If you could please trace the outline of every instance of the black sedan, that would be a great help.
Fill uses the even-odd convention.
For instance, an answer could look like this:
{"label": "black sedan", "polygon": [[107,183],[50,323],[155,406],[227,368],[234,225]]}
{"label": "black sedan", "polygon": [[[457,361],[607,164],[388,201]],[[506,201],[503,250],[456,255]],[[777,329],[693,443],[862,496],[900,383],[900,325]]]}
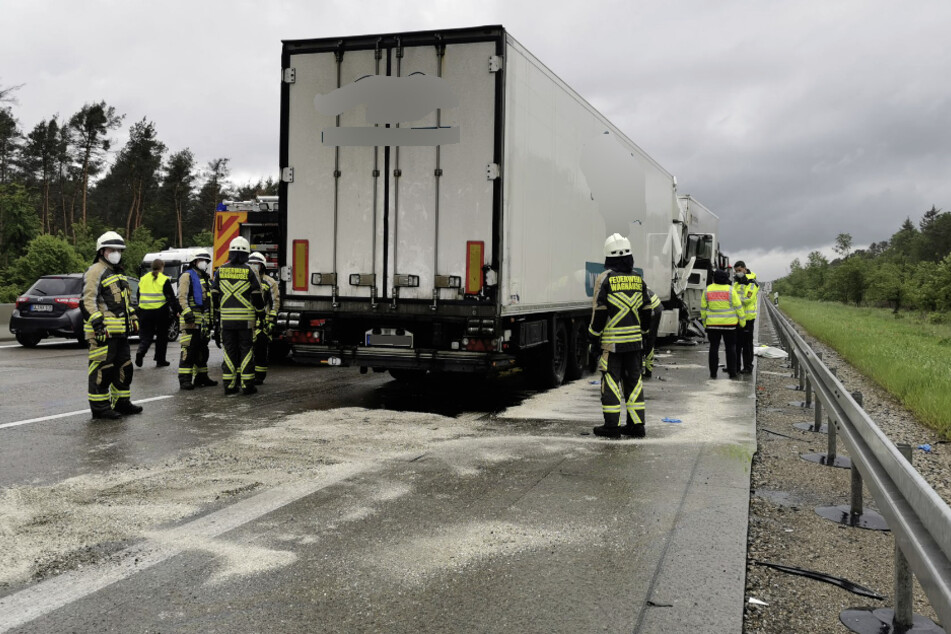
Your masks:
{"label": "black sedan", "polygon": [[[17,299],[9,327],[20,344],[26,347],[35,347],[43,339],[49,337],[64,337],[84,344],[83,321],[79,306],[81,299],[83,273],[42,276],[21,296]],[[138,281],[136,278],[127,278],[131,288],[133,302],[136,301]]]}

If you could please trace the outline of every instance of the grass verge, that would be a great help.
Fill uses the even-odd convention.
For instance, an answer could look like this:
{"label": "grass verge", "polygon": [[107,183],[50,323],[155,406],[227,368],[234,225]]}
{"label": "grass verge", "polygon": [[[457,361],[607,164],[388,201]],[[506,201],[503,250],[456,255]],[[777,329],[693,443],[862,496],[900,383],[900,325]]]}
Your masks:
{"label": "grass verge", "polygon": [[946,438],[951,439],[951,325],[930,323],[912,313],[895,315],[888,309],[849,306],[837,303],[813,301],[785,296],[781,300],[780,309],[815,337],[833,348],[852,365],[896,397],[924,423],[937,430]]}

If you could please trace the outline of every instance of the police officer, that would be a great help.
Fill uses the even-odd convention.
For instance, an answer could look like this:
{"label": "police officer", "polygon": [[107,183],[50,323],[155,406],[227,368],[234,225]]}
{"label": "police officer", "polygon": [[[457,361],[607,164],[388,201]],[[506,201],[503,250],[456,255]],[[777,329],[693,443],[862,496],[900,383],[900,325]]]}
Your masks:
{"label": "police officer", "polygon": [[249,257],[249,264],[258,276],[261,283],[266,314],[264,319],[260,319],[256,322],[254,334],[255,385],[262,385],[267,377],[269,350],[277,314],[280,309],[280,296],[278,282],[266,274],[266,260],[262,253],[256,252]]}
{"label": "police officer", "polygon": [[253,354],[253,332],[256,320],[264,318],[264,304],[259,279],[249,266],[250,246],[247,239],[239,236],[233,239],[229,246],[229,260],[215,271],[212,286],[212,291],[218,323],[216,327],[216,343],[220,339],[224,347],[223,378],[225,394],[234,394],[242,387],[245,395],[256,393]]}
{"label": "police officer", "polygon": [[739,294],[746,318],[746,325],[738,330],[737,337],[736,366],[741,374],[752,374],[753,360],[753,341],[755,320],[757,315],[758,285],[756,274],[748,269],[743,261],[737,261],[734,266],[734,286]]}
{"label": "police officer", "polygon": [[[599,276],[595,284],[592,317],[589,327],[589,336],[601,351],[599,366],[602,373],[601,398],[604,424],[593,429],[595,436],[617,438],[622,434],[638,437],[645,437],[645,412],[642,377],[643,339],[651,324],[650,291],[640,276],[633,272],[634,263],[629,240],[616,233],[607,238],[604,247],[606,271]],[[622,403],[627,411],[627,423],[623,428],[619,426]]]}
{"label": "police officer", "polygon": [[98,238],[96,246],[97,252],[94,263],[84,272],[81,310],[84,320],[84,333],[89,346],[88,365],[88,397],[93,419],[117,419],[124,415],[139,414],[143,408],[130,401],[130,387],[133,375],[133,368],[128,337],[138,331],[137,319],[131,308],[130,287],[119,266],[122,253],[126,246],[122,237],[114,231],[107,231]]}
{"label": "police officer", "polygon": [[217,385],[217,381],[210,379],[208,375],[209,342],[214,321],[214,308],[210,291],[209,268],[211,261],[210,254],[203,249],[194,249],[189,254],[189,265],[179,278],[178,287],[178,301],[182,309],[180,322],[181,334],[181,355],[179,367],[179,377],[180,389],[191,390],[197,387],[208,387]]}
{"label": "police officer", "polygon": [[144,358],[155,337],[155,359],[157,367],[164,367],[170,365],[166,357],[170,319],[177,318],[178,303],[173,291],[170,278],[164,274],[164,262],[157,257],[151,264],[151,272],[140,279],[138,289],[138,301],[136,311],[140,321],[141,329],[138,348],[135,359],[135,367],[142,367]]}
{"label": "police officer", "polygon": [[711,379],[716,379],[719,365],[719,349],[721,338],[725,344],[726,364],[728,373],[731,379],[737,377],[736,358],[736,336],[738,326],[745,326],[745,315],[740,298],[734,286],[730,285],[730,276],[727,270],[719,269],[714,272],[714,283],[709,285],[704,291],[701,298],[701,319],[705,328],[710,345],[708,361]]}

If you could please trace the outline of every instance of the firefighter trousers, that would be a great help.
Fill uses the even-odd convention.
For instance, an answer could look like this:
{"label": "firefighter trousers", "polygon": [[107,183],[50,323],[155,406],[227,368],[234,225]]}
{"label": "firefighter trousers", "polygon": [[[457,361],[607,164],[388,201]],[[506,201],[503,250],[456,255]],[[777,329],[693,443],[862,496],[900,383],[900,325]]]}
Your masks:
{"label": "firefighter trousers", "polygon": [[133,375],[133,368],[128,337],[110,337],[102,344],[93,339],[89,341],[88,368],[88,400],[93,413],[106,411],[112,408],[122,409],[126,405],[130,404],[130,387]]}
{"label": "firefighter trousers", "polygon": [[208,371],[207,363],[209,356],[209,338],[205,331],[199,328],[181,330],[181,353],[178,374],[180,384],[190,384],[193,380],[203,376],[207,377]]}
{"label": "firefighter trousers", "polygon": [[603,352],[598,364],[602,374],[601,389],[601,399],[603,416],[607,427],[615,427],[619,426],[622,407],[627,410],[627,425],[645,424],[645,407],[642,377],[642,349],[627,352]]}
{"label": "firefighter trousers", "polygon": [[268,370],[268,363],[269,349],[271,338],[261,329],[256,329],[254,341],[254,366],[255,382],[259,384],[263,383],[266,378]]}
{"label": "firefighter trousers", "polygon": [[232,390],[242,387],[246,389],[253,387],[255,378],[254,367],[253,333],[251,329],[243,328],[239,329],[222,329],[221,335],[224,352],[224,359],[222,365],[222,377],[225,390]]}

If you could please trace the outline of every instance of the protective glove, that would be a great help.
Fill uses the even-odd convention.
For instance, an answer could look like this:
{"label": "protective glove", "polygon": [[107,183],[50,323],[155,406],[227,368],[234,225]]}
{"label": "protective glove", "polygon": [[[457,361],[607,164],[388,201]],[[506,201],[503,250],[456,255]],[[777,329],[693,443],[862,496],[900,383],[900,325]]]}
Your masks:
{"label": "protective glove", "polygon": [[202,337],[206,339],[210,336],[211,328],[210,324],[206,321],[202,323],[200,330]]}
{"label": "protective glove", "polygon": [[139,321],[137,316],[133,314],[130,320],[131,334],[135,335],[139,333]]}
{"label": "protective glove", "polygon": [[589,343],[593,346],[598,346],[600,343],[600,335],[594,335],[588,330],[587,335]]}
{"label": "protective glove", "polygon": [[267,337],[271,338],[274,332],[275,324],[273,320],[269,318],[264,322],[262,330]]}
{"label": "protective glove", "polygon": [[195,324],[196,320],[194,314],[190,309],[186,309],[182,314],[184,320],[186,324],[191,325]]}
{"label": "protective glove", "polygon": [[91,325],[95,334],[95,340],[100,344],[106,343],[108,336],[108,332],[103,320],[102,317],[98,317],[90,322]]}
{"label": "protective glove", "polygon": [[222,346],[221,343],[220,324],[216,323],[213,330],[213,339],[217,347],[217,348],[221,349]]}

